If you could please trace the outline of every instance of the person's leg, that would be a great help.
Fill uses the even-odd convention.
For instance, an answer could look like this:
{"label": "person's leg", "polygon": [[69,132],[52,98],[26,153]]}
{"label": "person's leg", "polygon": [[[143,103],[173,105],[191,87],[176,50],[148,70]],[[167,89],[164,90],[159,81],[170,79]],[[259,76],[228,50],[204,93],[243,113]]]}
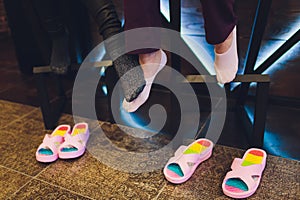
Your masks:
{"label": "person's leg", "polygon": [[51,69],[54,73],[61,74],[65,74],[67,71],[70,64],[69,46],[68,42],[68,38],[67,31],[57,7],[58,6],[58,2],[54,0],[35,0],[36,9],[43,25],[45,29],[48,33],[52,41],[52,48],[50,64]]}
{"label": "person's leg", "polygon": [[[140,95],[133,101],[129,103],[123,100],[123,107],[129,112],[133,112],[139,108],[148,99],[152,84],[155,77],[162,68],[166,63],[166,55],[162,50],[153,48],[149,48],[149,46],[155,46],[155,44],[160,44],[160,37],[159,33],[146,30],[142,36],[142,40],[141,46],[145,46],[145,48],[138,49],[130,52],[130,54],[139,54],[139,62],[143,71],[146,82],[146,86]],[[150,27],[161,27],[160,2],[159,0],[144,1],[138,0],[124,0],[124,10],[125,22],[124,29],[125,31],[137,28]],[[130,45],[127,40],[125,45]],[[126,31],[125,33],[125,39],[126,37]]]}
{"label": "person's leg", "polygon": [[[124,15],[125,19],[124,30],[129,30],[137,28],[150,27],[162,27],[160,12],[160,1],[158,0],[145,1],[137,0],[124,0]],[[139,49],[130,52],[130,54],[138,54],[140,63],[144,72],[145,79],[151,77],[156,71],[158,67],[157,65],[149,66],[148,63],[160,63],[161,57],[161,52],[159,49],[147,48]],[[139,45],[147,47],[153,44],[157,44],[157,42],[160,42],[160,36],[157,32],[153,32],[145,31],[143,38],[143,44]]]}
{"label": "person's leg", "polygon": [[202,7],[205,25],[205,29],[207,42],[215,46],[215,67],[217,78],[220,83],[226,83],[232,81],[236,75],[238,66],[238,60],[236,38],[236,30],[237,18],[234,12],[233,6],[234,4],[234,0],[201,0]]}
{"label": "person's leg", "polygon": [[95,19],[98,26],[100,35],[102,35],[104,40],[105,40],[112,36],[121,32],[122,30],[121,23],[116,12],[115,7],[112,1],[110,0],[81,0],[81,1],[85,6],[94,19]]}
{"label": "person's leg", "polygon": [[[158,0],[145,1],[137,0],[124,0],[124,19],[125,17],[124,29],[125,31],[138,28],[149,27],[162,27],[160,12],[160,1]],[[145,46],[146,47],[151,46],[160,42],[160,36],[157,32],[153,32],[145,31],[143,35],[141,36],[143,39],[141,46]],[[131,54],[138,54],[140,55],[149,54],[159,50],[160,49],[147,48],[138,49],[129,53]]]}
{"label": "person's leg", "polygon": [[[110,0],[82,0],[82,2],[88,9],[91,14],[95,19],[97,23],[99,28],[99,32],[103,37],[104,40],[106,40],[105,45],[107,52],[112,58],[115,50],[119,48],[120,44],[115,41],[107,42],[106,38],[107,39],[122,31],[121,23],[118,18],[113,2]],[[139,65],[138,59],[138,55],[129,55],[125,54],[120,56],[114,60],[114,66],[120,79],[124,94],[126,100],[130,102],[137,98],[145,86],[145,82],[142,69]]]}

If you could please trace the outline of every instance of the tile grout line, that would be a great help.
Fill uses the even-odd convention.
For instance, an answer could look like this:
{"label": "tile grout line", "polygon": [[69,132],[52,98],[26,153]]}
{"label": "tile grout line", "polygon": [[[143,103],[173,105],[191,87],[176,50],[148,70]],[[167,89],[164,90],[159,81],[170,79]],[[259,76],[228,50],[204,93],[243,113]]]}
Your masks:
{"label": "tile grout line", "polygon": [[29,180],[23,185],[13,193],[10,195],[8,196],[11,197],[21,190],[22,189],[27,185],[30,183],[28,182],[30,182],[34,179],[32,178]]}
{"label": "tile grout line", "polygon": [[163,191],[167,185],[167,182],[165,182],[164,186],[161,188],[157,195],[154,199],[155,200],[157,200],[160,195]]}
{"label": "tile grout line", "polygon": [[[32,178],[22,186],[12,194],[9,196],[13,196],[14,195],[22,189],[30,182],[34,179],[35,176],[36,176],[49,167],[50,165],[46,167],[40,171],[37,175],[34,176],[30,176]],[[18,171],[14,170],[15,171],[17,172]],[[23,172],[22,174],[24,174]],[[26,175],[28,176],[30,175]]]}
{"label": "tile grout line", "polygon": [[1,127],[1,128],[5,128],[10,125],[16,122],[16,121],[20,121],[19,120],[24,118],[28,116],[34,112],[39,109],[39,107],[37,108],[33,108],[33,110],[14,120],[13,120],[7,124]]}
{"label": "tile grout line", "polygon": [[10,195],[9,196],[11,197],[21,190],[22,189],[27,185],[29,184],[29,181],[30,183],[33,179],[33,177],[29,180],[23,185],[19,188],[13,193]]}
{"label": "tile grout line", "polygon": [[58,185],[56,185],[41,179],[36,176],[38,176],[46,170],[51,166],[51,164],[49,165],[43,169],[38,173],[34,176],[29,175],[22,172],[20,172],[14,169],[9,168],[5,166],[1,165],[0,166],[1,167],[6,169],[23,175],[30,178],[27,182],[20,187],[13,193],[10,195],[8,196],[10,197],[14,195],[26,186],[30,182],[33,180],[37,180],[47,184],[51,185],[55,187],[57,187],[70,192],[77,195],[90,199],[94,199],[93,198],[86,196],[76,192],[60,186]]}
{"label": "tile grout line", "polygon": [[53,164],[50,164],[42,170],[31,179],[34,180],[32,179],[37,180],[45,183],[51,185],[55,187],[57,187],[70,192],[74,194],[76,194],[83,197],[90,199],[92,199],[92,198],[85,196],[76,192],[63,187],[58,185],[56,185],[52,183],[46,181],[39,178],[37,177],[52,165]]}
{"label": "tile grout line", "polygon": [[3,103],[8,104],[16,104],[20,106],[24,106],[31,107],[34,109],[38,108],[41,106],[36,107],[38,106],[23,103],[19,102],[16,102],[12,100],[0,99],[0,103],[2,100]]}
{"label": "tile grout line", "polygon": [[65,190],[69,192],[80,196],[83,197],[94,200],[93,198],[89,197],[84,195],[71,190],[58,185],[56,185],[52,183],[46,181],[37,177],[33,177],[34,180],[38,180],[39,181],[55,187],[57,187],[63,190]]}
{"label": "tile grout line", "polygon": [[43,169],[38,173],[34,176],[32,177],[35,178],[43,172],[50,167],[53,163],[50,163],[48,166]]}
{"label": "tile grout line", "polygon": [[11,171],[21,174],[28,177],[32,178],[34,177],[23,172],[21,172],[17,170],[11,168],[1,165],[0,166],[1,167]]}

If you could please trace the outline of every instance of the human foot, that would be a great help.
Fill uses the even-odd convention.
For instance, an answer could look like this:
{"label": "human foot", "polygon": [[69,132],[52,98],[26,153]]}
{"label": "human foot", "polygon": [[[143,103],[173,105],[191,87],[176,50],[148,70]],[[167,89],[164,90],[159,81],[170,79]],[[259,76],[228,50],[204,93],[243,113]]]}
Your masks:
{"label": "human foot", "polygon": [[235,26],[233,30],[228,37],[223,43],[215,45],[215,61],[214,65],[218,82],[224,84],[230,82],[235,78],[238,68],[238,57],[237,53],[236,32],[236,28]]}
{"label": "human foot", "polygon": [[140,54],[139,57],[139,62],[143,71],[145,79],[153,77],[157,70],[160,66],[159,64],[160,64],[162,56],[162,51],[160,50],[154,52],[146,54]]}
{"label": "human foot", "polygon": [[137,55],[124,54],[116,59],[114,62],[114,65],[117,73],[120,78],[121,84],[124,94],[126,101],[130,102],[137,98],[138,96],[142,91],[145,86],[146,82],[145,83],[143,71],[139,63]]}
{"label": "human foot", "polygon": [[135,111],[142,105],[146,102],[149,96],[152,85],[153,82],[156,76],[161,70],[165,65],[167,62],[167,57],[165,53],[161,50],[152,53],[148,55],[142,54],[144,55],[141,55],[139,61],[140,59],[141,68],[143,69],[144,77],[145,77],[146,85],[143,90],[139,95],[137,98],[130,102],[129,102],[124,99],[122,105],[124,109],[128,112],[133,112]]}

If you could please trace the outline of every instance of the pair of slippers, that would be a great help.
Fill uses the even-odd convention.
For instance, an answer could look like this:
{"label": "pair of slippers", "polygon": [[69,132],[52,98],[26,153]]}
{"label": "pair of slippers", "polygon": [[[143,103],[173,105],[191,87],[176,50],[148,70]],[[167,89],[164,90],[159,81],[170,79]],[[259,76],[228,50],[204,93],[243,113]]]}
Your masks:
{"label": "pair of slippers", "polygon": [[84,154],[89,136],[89,131],[87,123],[76,123],[72,131],[70,125],[60,125],[50,134],[46,134],[43,140],[42,144],[40,144],[36,152],[36,159],[40,162],[48,163],[57,160],[58,158],[65,159],[69,159],[76,158]]}
{"label": "pair of slippers", "polygon": [[[255,148],[251,148],[246,151],[242,159],[238,158],[235,158],[231,166],[231,171],[228,172],[223,180],[222,187],[224,194],[230,197],[235,198],[245,198],[250,196],[255,193],[259,185],[262,175],[264,169],[266,164],[266,159],[267,155],[264,150]],[[182,183],[186,181],[192,176],[198,165],[209,158],[212,154],[213,144],[210,140],[206,139],[198,139],[188,146],[180,146],[175,153],[174,157],[170,158],[168,162],[164,168],[163,172],[167,180],[173,183],[178,184]]]}

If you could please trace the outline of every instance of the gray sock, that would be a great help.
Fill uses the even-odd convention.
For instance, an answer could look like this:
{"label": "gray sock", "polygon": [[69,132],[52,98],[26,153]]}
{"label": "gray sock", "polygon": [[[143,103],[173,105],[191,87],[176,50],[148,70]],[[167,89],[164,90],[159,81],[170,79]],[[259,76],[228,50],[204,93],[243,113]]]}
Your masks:
{"label": "gray sock", "polygon": [[139,94],[143,91],[146,83],[143,71],[139,63],[139,56],[132,54],[123,54],[122,48],[125,48],[125,39],[123,34],[121,37],[117,39],[113,38],[109,38],[105,40],[105,46],[106,50],[112,59],[114,60],[113,63],[117,73],[120,79],[122,88],[123,90],[124,96],[127,102],[130,102],[137,98]]}
{"label": "gray sock", "polygon": [[114,61],[114,65],[119,77],[120,77],[121,85],[123,89],[124,93],[124,96],[127,102],[130,102],[137,98],[138,96],[142,91],[145,86],[146,83],[144,79],[144,75],[139,63],[138,59],[138,55],[134,55],[126,54],[119,57]]}

